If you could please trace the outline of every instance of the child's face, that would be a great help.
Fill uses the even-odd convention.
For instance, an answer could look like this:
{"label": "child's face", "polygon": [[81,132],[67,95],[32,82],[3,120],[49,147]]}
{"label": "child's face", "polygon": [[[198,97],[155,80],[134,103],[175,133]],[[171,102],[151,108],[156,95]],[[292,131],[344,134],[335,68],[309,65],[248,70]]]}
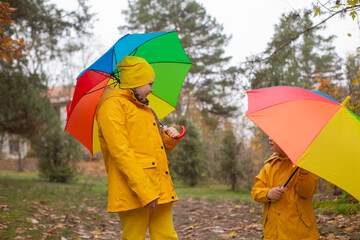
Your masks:
{"label": "child's face", "polygon": [[153,88],[152,87],[153,83],[151,83],[135,88],[136,92],[142,99],[146,99],[147,95],[153,92]]}
{"label": "child's face", "polygon": [[280,147],[274,142],[272,138],[270,138],[269,136],[268,141],[270,147],[270,151],[275,152],[280,154],[281,156],[286,157],[286,155]]}

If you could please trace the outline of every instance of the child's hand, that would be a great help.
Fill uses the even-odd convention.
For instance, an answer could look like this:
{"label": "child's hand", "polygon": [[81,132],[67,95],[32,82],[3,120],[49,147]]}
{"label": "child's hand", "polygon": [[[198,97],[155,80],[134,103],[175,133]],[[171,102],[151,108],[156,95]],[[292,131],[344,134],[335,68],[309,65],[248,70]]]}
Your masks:
{"label": "child's hand", "polygon": [[300,168],[299,172],[299,176],[302,177],[307,176],[305,175],[309,174],[309,172],[301,168]]}
{"label": "child's hand", "polygon": [[275,187],[271,189],[270,189],[267,194],[266,197],[271,200],[280,200],[284,192],[284,190],[280,187]]}
{"label": "child's hand", "polygon": [[155,199],[155,200],[146,205],[145,207],[149,208],[149,210],[155,210],[158,206],[158,199]]}
{"label": "child's hand", "polygon": [[163,130],[169,137],[174,138],[180,135],[178,131],[173,127],[169,127]]}

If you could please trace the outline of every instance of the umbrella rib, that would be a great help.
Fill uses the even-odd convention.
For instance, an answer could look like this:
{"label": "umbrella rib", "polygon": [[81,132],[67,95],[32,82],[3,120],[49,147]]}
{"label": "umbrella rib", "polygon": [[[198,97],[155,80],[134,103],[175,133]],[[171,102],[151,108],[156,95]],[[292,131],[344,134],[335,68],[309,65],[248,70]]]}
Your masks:
{"label": "umbrella rib", "polygon": [[[113,53],[115,60],[116,63],[118,63],[116,54],[115,49],[115,45],[113,48]],[[113,59],[112,60],[111,66],[114,66]]]}
{"label": "umbrella rib", "polygon": [[106,86],[110,86],[116,84],[116,82],[112,82],[114,83],[108,84],[105,86],[97,89],[90,92],[85,93],[84,95],[87,95],[95,92],[105,88]]}
{"label": "umbrella rib", "polygon": [[[84,95],[79,98],[76,104],[72,109],[76,109],[75,108],[77,104],[83,97],[84,96],[88,94],[88,93],[87,91]],[[100,88],[96,90],[92,91],[93,92],[100,90],[105,87],[101,87],[103,88]],[[102,82],[103,82],[103,80],[98,83],[93,87],[91,88],[93,88]],[[104,74],[100,74],[107,77],[110,77]],[[99,71],[91,70],[89,71],[93,71],[97,72]]]}
{"label": "umbrella rib", "polygon": [[[118,79],[118,78],[112,74],[108,75],[107,75],[100,71],[94,70],[90,70],[93,71],[103,76],[108,77],[111,79],[119,80]],[[90,94],[97,91],[102,89],[106,87],[102,87],[100,88],[99,88],[90,92],[86,92],[84,95]],[[117,83],[115,82],[108,85],[113,85]],[[94,87],[100,83],[101,82],[103,81],[100,81],[99,83],[94,86]]]}
{"label": "umbrella rib", "polygon": [[98,73],[99,75],[103,75],[103,76],[108,77],[111,75],[108,73],[110,75],[107,75],[103,72],[98,70],[90,69],[88,69],[88,71],[92,71]]}
{"label": "umbrella rib", "polygon": [[131,52],[135,52],[131,55],[134,56],[135,56],[136,52],[137,54],[138,48],[142,45],[138,46],[134,51]]}

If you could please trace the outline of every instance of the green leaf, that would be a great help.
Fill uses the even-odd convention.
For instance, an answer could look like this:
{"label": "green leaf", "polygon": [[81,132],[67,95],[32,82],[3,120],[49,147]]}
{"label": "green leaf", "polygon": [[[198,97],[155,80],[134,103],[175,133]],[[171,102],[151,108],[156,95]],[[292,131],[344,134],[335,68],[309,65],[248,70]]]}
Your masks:
{"label": "green leaf", "polygon": [[320,8],[315,8],[314,11],[314,17],[315,17],[319,15],[321,15],[321,12]]}
{"label": "green leaf", "polygon": [[315,8],[314,13],[314,17],[319,16],[321,15],[321,11],[320,8]]}
{"label": "green leaf", "polygon": [[357,12],[355,11],[351,11],[353,12],[349,12],[351,13],[349,14],[352,18],[354,20],[357,15]]}

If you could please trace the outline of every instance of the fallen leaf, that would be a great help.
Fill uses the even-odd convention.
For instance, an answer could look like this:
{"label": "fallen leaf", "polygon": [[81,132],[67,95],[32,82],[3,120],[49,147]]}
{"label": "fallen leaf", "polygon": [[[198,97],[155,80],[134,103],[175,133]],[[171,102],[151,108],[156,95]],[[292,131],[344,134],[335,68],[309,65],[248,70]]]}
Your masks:
{"label": "fallen leaf", "polygon": [[219,229],[221,228],[217,226],[216,228],[211,231],[218,233],[222,233],[225,231],[221,229]]}
{"label": "fallen leaf", "polygon": [[3,211],[8,211],[9,209],[9,205],[0,205],[0,209]]}
{"label": "fallen leaf", "polygon": [[100,235],[101,234],[101,230],[99,228],[95,228],[97,229],[95,230],[89,233],[92,233],[90,234]]}
{"label": "fallen leaf", "polygon": [[33,218],[26,218],[27,222],[36,224],[40,222],[39,221]]}
{"label": "fallen leaf", "polygon": [[327,238],[328,239],[332,239],[330,240],[334,239],[335,239],[335,238],[334,234],[330,233]]}
{"label": "fallen leaf", "polygon": [[15,231],[16,234],[21,234],[25,233],[26,229],[24,228],[17,228]]}

